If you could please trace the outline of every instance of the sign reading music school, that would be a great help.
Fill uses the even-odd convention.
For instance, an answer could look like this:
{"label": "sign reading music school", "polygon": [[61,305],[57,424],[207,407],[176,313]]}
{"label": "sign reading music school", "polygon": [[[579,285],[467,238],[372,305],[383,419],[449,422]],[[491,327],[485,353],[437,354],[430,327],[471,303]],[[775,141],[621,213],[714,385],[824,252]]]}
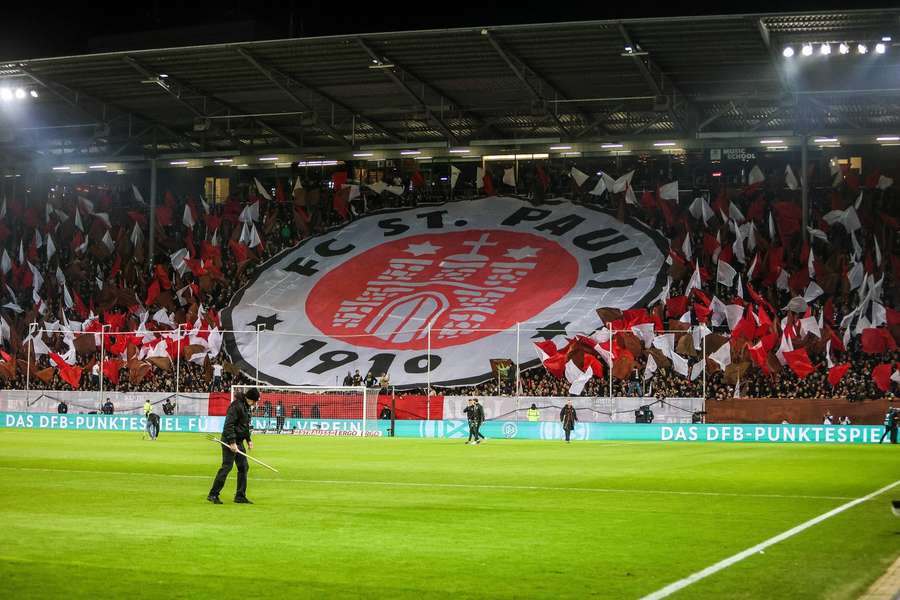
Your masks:
{"label": "sign reading music school", "polygon": [[[389,374],[393,385],[423,385],[430,367],[432,383],[447,385],[474,383],[490,378],[489,358],[515,357],[517,322],[522,326],[523,362],[534,357],[529,338],[551,339],[595,330],[600,325],[595,309],[602,306],[628,308],[643,305],[659,294],[666,278],[667,242],[639,222],[622,223],[605,212],[562,200],[535,206],[516,198],[495,198],[375,213],[307,241],[265,263],[224,314],[226,328],[246,332],[227,335],[226,343],[233,360],[272,383],[334,385],[351,369]],[[261,335],[257,365],[256,327],[282,335]]]}

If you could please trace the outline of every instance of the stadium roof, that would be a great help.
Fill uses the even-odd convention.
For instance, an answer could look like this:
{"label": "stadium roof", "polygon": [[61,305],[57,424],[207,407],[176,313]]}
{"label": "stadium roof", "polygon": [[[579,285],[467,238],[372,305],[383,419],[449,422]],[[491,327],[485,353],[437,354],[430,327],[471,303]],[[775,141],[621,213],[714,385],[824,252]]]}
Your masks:
{"label": "stadium roof", "polygon": [[[0,107],[9,130],[0,139],[0,152],[27,160],[70,156],[139,157],[154,155],[289,152],[296,155],[350,154],[352,149],[471,145],[500,146],[574,142],[583,144],[661,139],[724,139],[770,135],[845,135],[874,142],[874,136],[900,132],[900,44],[876,55],[874,45],[887,37],[900,41],[900,8],[795,14],[763,14],[598,21],[334,36],[145,50],[14,61],[0,65],[4,86],[35,88],[40,97]],[[815,43],[813,56],[801,56],[800,43]],[[781,55],[786,44],[798,51],[790,60]],[[821,43],[834,46],[829,57],[819,53]],[[841,41],[852,47],[848,55],[837,52]],[[871,51],[863,55],[855,50],[861,42]]]}

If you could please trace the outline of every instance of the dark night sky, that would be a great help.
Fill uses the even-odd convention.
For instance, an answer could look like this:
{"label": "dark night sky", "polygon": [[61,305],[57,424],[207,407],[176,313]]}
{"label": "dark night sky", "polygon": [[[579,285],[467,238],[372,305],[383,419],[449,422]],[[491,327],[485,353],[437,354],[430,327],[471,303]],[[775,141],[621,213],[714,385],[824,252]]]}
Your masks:
{"label": "dark night sky", "polygon": [[[694,4],[681,3],[660,7],[651,2],[614,4],[609,2],[526,2],[493,3],[489,1],[471,2],[374,2],[359,4],[349,2],[313,0],[304,2],[223,0],[208,4],[153,0],[120,2],[108,5],[100,2],[67,3],[55,11],[39,0],[18,6],[0,20],[0,60],[87,53],[100,47],[107,49],[127,49],[114,42],[98,45],[98,37],[243,21],[256,21],[256,32],[249,35],[238,33],[242,40],[288,37],[295,35],[313,36],[453,27],[641,17],[659,17],[679,15],[837,10],[849,8],[847,2],[821,1]],[[156,41],[152,35],[125,38],[132,47],[153,47],[238,40],[217,39],[213,32],[208,40],[188,35]],[[895,2],[875,0],[853,3],[853,9],[896,6]]]}

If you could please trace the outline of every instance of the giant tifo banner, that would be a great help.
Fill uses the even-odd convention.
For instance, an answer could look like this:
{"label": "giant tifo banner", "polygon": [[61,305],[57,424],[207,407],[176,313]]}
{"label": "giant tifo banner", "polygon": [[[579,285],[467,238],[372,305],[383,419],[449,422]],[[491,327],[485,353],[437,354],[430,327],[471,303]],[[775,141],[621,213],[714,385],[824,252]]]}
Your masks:
{"label": "giant tifo banner", "polygon": [[[577,423],[571,438],[576,441],[737,442],[879,444],[884,427],[869,426],[736,424],[732,425],[585,423]],[[62,415],[50,413],[0,413],[0,428],[139,432],[145,429],[146,419],[133,415],[106,415],[88,414]],[[253,427],[257,430],[278,431],[284,434],[323,437],[355,437],[363,435],[381,437],[390,435],[390,421],[368,420],[364,429],[362,420],[340,420],[284,419],[279,428],[278,419],[253,418]],[[480,431],[490,439],[561,440],[564,436],[559,422],[528,422],[499,420],[485,422]],[[466,439],[469,431],[465,420],[440,420],[436,421],[396,421],[394,425],[396,437]],[[161,418],[161,432],[209,433],[221,431],[225,417],[169,416]]]}
{"label": "giant tifo banner", "polygon": [[[653,413],[655,423],[690,423],[694,412],[705,410],[703,398],[666,398],[661,400],[651,397],[511,397],[490,397],[476,396],[484,407],[486,418],[493,420],[526,420],[528,411],[533,404],[537,408],[540,421],[559,421],[560,412],[567,401],[571,400],[579,422],[624,423],[635,423],[635,410],[643,406],[649,406]],[[443,418],[447,420],[460,419],[471,396],[443,396]]]}
{"label": "giant tifo banner", "polygon": [[667,275],[666,258],[668,242],[637,220],[623,223],[603,211],[557,199],[538,206],[514,198],[496,197],[375,213],[306,241],[266,262],[223,314],[224,328],[238,332],[225,335],[226,350],[246,372],[259,372],[261,380],[282,384],[336,385],[351,369],[388,375],[395,386],[422,386],[429,378],[432,384],[451,386],[478,383],[491,377],[490,358],[516,358],[517,324],[528,331],[520,339],[521,363],[539,364],[530,338],[544,339],[594,331],[601,325],[595,309],[600,306],[626,309],[643,305],[660,294]]}

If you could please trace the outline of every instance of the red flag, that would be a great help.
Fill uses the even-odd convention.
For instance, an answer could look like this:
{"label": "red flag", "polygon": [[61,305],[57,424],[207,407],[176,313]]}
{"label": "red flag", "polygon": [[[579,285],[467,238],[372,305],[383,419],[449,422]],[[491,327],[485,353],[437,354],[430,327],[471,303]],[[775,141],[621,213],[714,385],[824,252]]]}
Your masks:
{"label": "red flag", "polygon": [[542,186],[545,191],[549,188],[550,181],[543,168],[541,165],[537,165],[536,170],[538,179]]}
{"label": "red flag", "polygon": [[229,240],[229,246],[233,253],[237,262],[239,263],[248,260],[249,256],[249,249],[245,245],[234,240]]}
{"label": "red flag", "polygon": [[783,353],[785,359],[788,365],[798,378],[803,379],[814,372],[815,370],[804,347],[793,351],[787,351]]}
{"label": "red flag", "polygon": [[54,352],[50,352],[50,357],[53,362],[60,368],[67,366],[71,366],[58,354]]}
{"label": "red flag", "polygon": [[599,378],[603,378],[604,374],[603,366],[600,362],[597,357],[590,354],[585,354],[584,358],[583,371],[589,369],[593,372],[593,376]]}
{"label": "red flag", "polygon": [[110,271],[109,279],[114,279],[116,275],[120,272],[121,266],[121,256],[118,254],[116,254],[115,258]]}
{"label": "red flag", "polygon": [[111,359],[103,361],[102,371],[108,380],[115,385],[118,385],[119,381],[120,371],[123,364],[123,361],[116,359]]}
{"label": "red flag", "polygon": [[211,214],[207,214],[209,215],[204,215],[203,219],[208,231],[211,232],[217,230],[220,224],[221,220],[218,216]]}
{"label": "red flag", "polygon": [[348,178],[348,173],[345,171],[341,171],[333,173],[332,178],[334,185],[334,189],[335,193],[339,192],[344,185],[345,185]]}
{"label": "red flag", "polygon": [[148,288],[147,296],[145,302],[145,306],[151,306],[156,299],[160,293],[160,285],[158,280],[154,279]]}
{"label": "red flag", "polygon": [[160,263],[155,266],[155,274],[156,280],[163,289],[171,289],[172,285],[167,271]]}
{"label": "red flag", "polygon": [[897,346],[889,332],[887,330],[879,328],[865,328],[861,335],[861,340],[862,350],[869,354],[880,354],[889,350],[895,350]]}
{"label": "red flag", "polygon": [[748,347],[748,349],[751,359],[765,374],[769,374],[770,370],[767,365],[768,353],[763,344],[761,343]]}
{"label": "red flag", "polygon": [[339,214],[343,220],[349,220],[350,216],[349,203],[348,198],[349,194],[338,192],[336,192],[333,197],[333,210]]}
{"label": "red flag", "polygon": [[286,197],[283,182],[278,180],[276,184],[276,191],[275,198],[276,202],[280,203],[284,203],[286,201]]}
{"label": "red flag", "polygon": [[495,195],[495,192],[492,178],[489,172],[485,172],[483,179],[484,190],[486,195],[491,196]]}
{"label": "red flag", "polygon": [[831,386],[835,388],[838,384],[850,368],[850,363],[844,363],[835,366],[829,369],[827,379]]}
{"label": "red flag", "polygon": [[412,184],[415,189],[421,189],[425,187],[425,180],[421,172],[417,170],[413,175],[411,180]]}
{"label": "red flag", "polygon": [[886,364],[882,364],[875,367],[872,371],[872,378],[878,388],[882,391],[886,393],[890,390],[891,384],[891,377],[894,365],[890,363]]}
{"label": "red flag", "polygon": [[81,319],[85,319],[89,316],[89,312],[87,308],[83,302],[79,294],[73,289],[70,292],[73,298],[75,305],[75,310]]}
{"label": "red flag", "polygon": [[59,373],[60,377],[74,389],[78,389],[80,385],[80,381],[82,373],[82,368],[75,366],[66,366],[60,368]]}
{"label": "red flag", "polygon": [[792,202],[781,201],[773,204],[773,216],[778,226],[778,230],[783,246],[786,246],[792,235],[800,231],[802,214],[799,206]]}
{"label": "red flag", "polygon": [[668,316],[678,318],[682,316],[688,309],[688,300],[687,296],[676,296],[667,299],[665,303]]}
{"label": "red flag", "polygon": [[160,226],[169,226],[173,224],[172,210],[169,206],[165,205],[157,206],[156,213],[157,221]]}

